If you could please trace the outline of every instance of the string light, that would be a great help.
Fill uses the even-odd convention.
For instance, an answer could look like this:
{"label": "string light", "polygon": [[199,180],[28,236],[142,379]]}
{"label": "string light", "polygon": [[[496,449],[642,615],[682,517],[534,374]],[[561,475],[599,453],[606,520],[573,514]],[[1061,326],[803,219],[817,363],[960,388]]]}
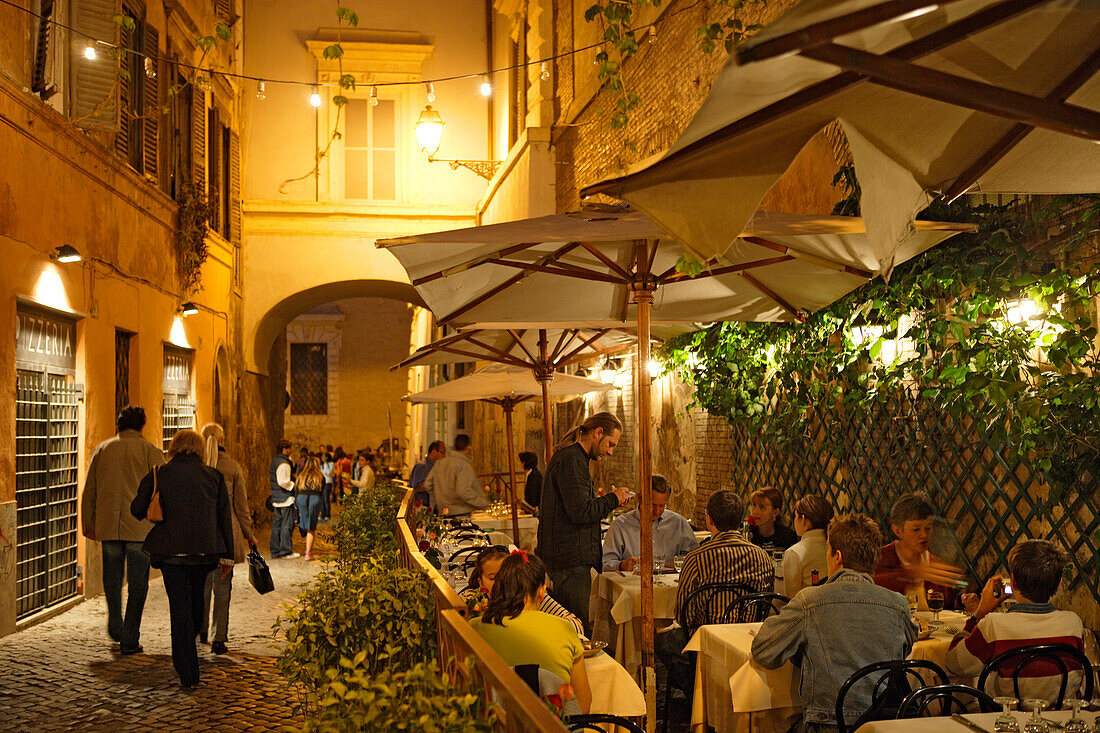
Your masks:
{"label": "string light", "polygon": [[480,91],[481,95],[487,97],[492,94],[492,86],[489,80],[488,76],[482,76],[482,80],[480,86]]}
{"label": "string light", "polygon": [[657,30],[655,25],[650,28],[650,34],[648,40],[649,44],[656,44],[658,40],[657,35]]}
{"label": "string light", "polygon": [[429,81],[426,84],[426,96],[428,103],[434,103],[436,100],[436,96],[433,83]]}
{"label": "string light", "polygon": [[96,59],[96,53],[95,44],[93,40],[89,40],[84,50],[84,56],[86,60],[93,61]]}
{"label": "string light", "polygon": [[316,84],[313,88],[312,93],[310,97],[310,104],[314,107],[320,107],[321,103],[321,97],[319,93]]}
{"label": "string light", "polygon": [[547,81],[550,77],[550,73],[548,65],[545,61],[541,63],[540,79],[543,81]]}
{"label": "string light", "polygon": [[379,102],[377,94],[377,86],[371,86],[368,101],[369,105],[373,107],[378,105]]}
{"label": "string light", "polygon": [[266,97],[266,89],[264,80],[259,80],[257,85],[256,94],[256,99],[263,101]]}

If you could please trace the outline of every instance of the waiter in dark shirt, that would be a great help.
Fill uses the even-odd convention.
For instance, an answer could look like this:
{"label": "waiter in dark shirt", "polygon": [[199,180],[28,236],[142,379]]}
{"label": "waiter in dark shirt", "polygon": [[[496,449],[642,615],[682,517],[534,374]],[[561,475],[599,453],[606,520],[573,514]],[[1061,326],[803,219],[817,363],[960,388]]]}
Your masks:
{"label": "waiter in dark shirt", "polygon": [[533,452],[526,451],[520,453],[518,457],[526,473],[524,485],[524,502],[532,508],[537,509],[540,503],[541,499],[542,475],[538,468],[538,456]]}
{"label": "waiter in dark shirt", "polygon": [[602,412],[590,417],[568,434],[551,459],[544,474],[540,507],[537,554],[545,562],[553,586],[552,597],[568,610],[585,622],[586,629],[590,628],[588,609],[591,581],[590,569],[599,567],[601,559],[600,523],[613,509],[628,502],[631,494],[628,488],[615,488],[607,495],[597,496],[593,487],[590,469],[592,463],[612,454],[621,436],[622,424],[613,414]]}

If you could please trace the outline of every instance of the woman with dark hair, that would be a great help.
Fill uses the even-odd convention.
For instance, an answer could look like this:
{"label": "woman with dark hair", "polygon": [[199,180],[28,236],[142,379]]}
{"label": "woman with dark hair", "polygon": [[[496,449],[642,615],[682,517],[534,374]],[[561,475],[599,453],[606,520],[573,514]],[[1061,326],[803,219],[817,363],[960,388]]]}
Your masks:
{"label": "woman with dark hair", "polygon": [[583,647],[575,630],[566,621],[538,610],[546,591],[545,585],[546,573],[545,566],[537,557],[518,550],[504,559],[494,581],[488,604],[480,617],[471,623],[474,630],[486,640],[509,666],[533,664],[571,685],[582,714],[590,711],[591,693],[583,656]]}
{"label": "woman with dark hair", "polygon": [[803,497],[796,502],[793,509],[794,519],[793,523],[795,532],[802,539],[785,551],[783,558],[783,594],[791,598],[802,589],[813,585],[813,577],[815,570],[819,582],[825,581],[829,575],[826,560],[826,530],[834,514],[834,510],[827,500],[820,496],[811,494]]}
{"label": "woman with dark hair", "polygon": [[[478,615],[484,608],[495,584],[495,579],[505,558],[511,553],[503,544],[484,549],[478,554],[476,564],[468,579],[466,588],[458,594],[465,600],[470,611]],[[538,610],[553,616],[561,618],[569,622],[581,638],[585,638],[582,621],[558,603],[547,593],[539,604]]]}
{"label": "woman with dark hair", "polygon": [[296,499],[299,516],[299,531],[305,536],[306,542],[305,560],[313,560],[312,549],[315,539],[316,528],[322,509],[322,500],[325,481],[320,462],[317,457],[309,457],[299,477]]}
{"label": "woman with dark hair", "polygon": [[531,507],[537,509],[540,503],[542,482],[542,475],[538,468],[538,458],[536,453],[528,451],[520,452],[518,457],[526,473],[524,488],[524,501]]}
{"label": "woman with dark hair", "polygon": [[134,518],[145,519],[156,491],[163,519],[155,523],[145,540],[143,549],[150,557],[152,567],[161,569],[169,604],[173,663],[183,687],[190,688],[200,683],[196,641],[204,610],[204,590],[208,574],[217,567],[225,578],[231,573],[234,562],[234,541],[229,498],[224,478],[217,470],[203,463],[204,439],[194,430],[182,430],[173,437],[168,449],[168,463],[151,471],[142,481],[130,508]]}
{"label": "woman with dark hair", "polygon": [[769,551],[787,549],[798,542],[798,535],[790,528],[784,524],[782,515],[783,501],[782,493],[772,487],[765,487],[752,492],[750,497],[751,505],[749,517],[749,528],[748,537],[749,541]]}

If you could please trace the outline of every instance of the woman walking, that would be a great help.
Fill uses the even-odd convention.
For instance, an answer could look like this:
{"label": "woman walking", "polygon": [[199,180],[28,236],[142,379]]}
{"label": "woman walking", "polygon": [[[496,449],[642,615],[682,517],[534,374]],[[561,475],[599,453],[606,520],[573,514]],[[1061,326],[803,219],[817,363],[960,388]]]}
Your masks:
{"label": "woman walking", "polygon": [[311,456],[307,461],[298,481],[298,493],[296,499],[299,515],[299,528],[301,533],[305,535],[306,541],[305,560],[313,560],[312,549],[315,538],[315,532],[321,511],[322,497],[325,483],[319,459]]}
{"label": "woman walking", "polygon": [[[202,428],[201,434],[205,439],[205,464],[218,470],[224,478],[229,499],[233,529],[233,559],[235,564],[243,562],[247,555],[248,548],[257,549],[257,541],[253,533],[250,510],[248,504],[247,489],[240,464],[226,454],[224,447],[224,429],[216,423],[209,423]],[[232,566],[227,577],[218,568],[208,574],[205,584],[203,617],[198,630],[200,641],[206,643],[208,636],[208,626],[211,615],[211,603],[213,599],[213,640],[210,647],[215,654],[224,654],[228,651],[226,646],[232,585]]]}
{"label": "woman walking", "polygon": [[143,549],[150,557],[152,567],[161,569],[169,604],[173,663],[183,687],[192,688],[200,682],[196,638],[203,614],[203,596],[207,575],[216,568],[227,578],[233,567],[233,534],[228,495],[225,480],[219,472],[203,463],[204,449],[203,438],[194,430],[182,430],[174,436],[168,448],[168,463],[151,471],[142,481],[130,511],[138,520],[146,518],[155,493],[163,519],[155,523],[145,540]]}

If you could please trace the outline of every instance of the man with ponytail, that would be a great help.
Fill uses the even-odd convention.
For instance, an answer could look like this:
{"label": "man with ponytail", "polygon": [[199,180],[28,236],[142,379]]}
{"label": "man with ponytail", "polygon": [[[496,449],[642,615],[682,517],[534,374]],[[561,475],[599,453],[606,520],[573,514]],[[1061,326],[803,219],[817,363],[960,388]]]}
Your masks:
{"label": "man with ponytail", "polygon": [[621,436],[622,426],[618,418],[606,411],[591,416],[568,433],[553,455],[544,474],[540,510],[537,553],[546,565],[553,585],[552,596],[564,607],[585,622],[586,629],[590,627],[588,605],[591,588],[591,569],[599,567],[601,560],[600,523],[613,509],[628,502],[632,493],[626,488],[614,488],[608,495],[596,496],[590,472],[592,463],[612,454]]}

